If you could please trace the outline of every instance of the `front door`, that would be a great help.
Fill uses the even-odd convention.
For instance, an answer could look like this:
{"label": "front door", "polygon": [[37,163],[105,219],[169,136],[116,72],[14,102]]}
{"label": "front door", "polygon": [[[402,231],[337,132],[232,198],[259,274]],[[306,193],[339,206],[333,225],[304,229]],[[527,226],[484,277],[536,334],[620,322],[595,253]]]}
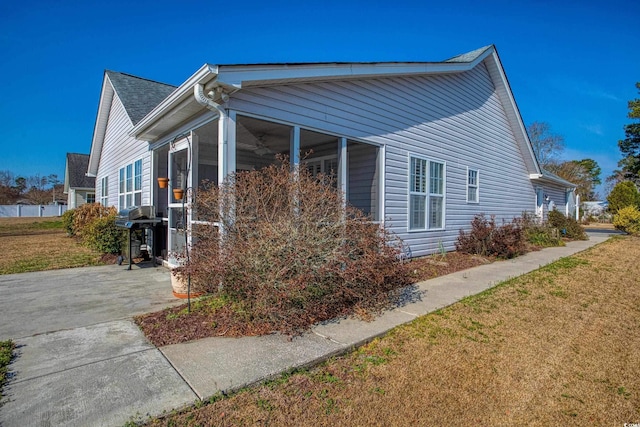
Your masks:
{"label": "front door", "polygon": [[[189,190],[192,186],[191,182],[193,173],[191,165],[191,142],[190,138],[185,138],[173,144],[170,149],[168,155],[169,178],[168,195],[168,262],[173,265],[178,265],[182,254],[187,243],[187,227],[189,227],[190,221]],[[179,191],[175,190],[182,190],[182,199],[179,199]]]}

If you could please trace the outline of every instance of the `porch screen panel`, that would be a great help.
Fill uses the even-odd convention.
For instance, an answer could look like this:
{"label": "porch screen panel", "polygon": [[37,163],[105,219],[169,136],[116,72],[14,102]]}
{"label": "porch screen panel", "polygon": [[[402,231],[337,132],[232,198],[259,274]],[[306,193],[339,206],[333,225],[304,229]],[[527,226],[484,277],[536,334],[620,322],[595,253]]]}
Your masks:
{"label": "porch screen panel", "polygon": [[[359,209],[364,213],[370,216],[372,220],[377,221],[381,220],[380,205],[381,196],[380,194],[381,186],[380,182],[381,176],[379,164],[379,147],[373,145],[347,140],[347,197],[349,204]],[[337,162],[335,166],[337,168]]]}

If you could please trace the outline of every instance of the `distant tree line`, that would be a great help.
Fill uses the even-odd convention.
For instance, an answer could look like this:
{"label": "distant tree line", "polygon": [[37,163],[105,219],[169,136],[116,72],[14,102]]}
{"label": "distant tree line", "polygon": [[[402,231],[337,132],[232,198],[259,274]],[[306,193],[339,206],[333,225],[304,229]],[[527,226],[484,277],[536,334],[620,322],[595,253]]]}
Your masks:
{"label": "distant tree line", "polygon": [[[640,97],[627,102],[629,111],[627,117],[633,121],[624,126],[625,135],[625,139],[618,141],[618,146],[623,158],[618,163],[619,169],[615,170],[612,176],[608,177],[607,181],[613,186],[618,183],[625,181],[630,181],[634,183],[636,187],[640,187]],[[640,94],[640,82],[636,82],[635,85]]]}
{"label": "distant tree line", "polygon": [[0,205],[11,205],[19,203],[36,204],[49,204],[64,199],[63,192],[64,186],[56,174],[52,174],[45,176],[41,176],[38,174],[31,176],[17,176],[12,172],[8,170],[0,171]]}
{"label": "distant tree line", "polygon": [[577,193],[582,201],[594,200],[598,200],[599,196],[595,190],[596,187],[601,184],[600,173],[601,175],[601,169],[595,160],[588,158],[577,160],[560,161],[560,158],[565,147],[564,136],[553,133],[549,124],[545,122],[532,122],[527,128],[534,152],[538,161],[542,168],[570,182],[576,184],[577,188]]}

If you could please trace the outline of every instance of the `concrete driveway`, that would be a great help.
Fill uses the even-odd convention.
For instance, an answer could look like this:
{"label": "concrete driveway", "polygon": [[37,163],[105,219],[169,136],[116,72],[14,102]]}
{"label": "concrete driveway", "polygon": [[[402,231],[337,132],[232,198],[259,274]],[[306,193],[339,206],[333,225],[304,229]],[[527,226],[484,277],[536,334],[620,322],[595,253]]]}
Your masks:
{"label": "concrete driveway", "polygon": [[108,265],[109,266],[90,267],[8,275],[0,275],[0,292],[2,296],[0,300],[0,340],[19,338],[66,329],[87,326],[113,320],[127,318],[134,315],[158,310],[177,302],[171,293],[170,276],[168,270],[162,267],[134,268],[128,272],[126,266]]}
{"label": "concrete driveway", "polygon": [[31,425],[36,426],[122,426],[135,414],[158,414],[167,409],[193,403],[197,397],[158,349],[151,345],[131,320],[131,316],[181,303],[172,296],[169,272],[162,267],[134,268],[129,272],[122,266],[105,266],[0,276],[0,340],[13,339],[17,345],[17,357],[10,366],[10,379],[4,391],[6,396],[0,409],[0,425],[4,427]]}

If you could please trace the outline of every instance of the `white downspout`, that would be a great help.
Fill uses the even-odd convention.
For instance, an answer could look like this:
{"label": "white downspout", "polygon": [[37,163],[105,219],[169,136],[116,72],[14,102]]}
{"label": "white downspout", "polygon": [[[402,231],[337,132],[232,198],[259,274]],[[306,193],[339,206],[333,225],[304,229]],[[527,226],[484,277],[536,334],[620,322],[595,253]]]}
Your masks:
{"label": "white downspout", "polygon": [[[194,87],[194,96],[197,102],[217,114],[218,122],[218,132],[219,136],[218,147],[218,183],[221,184],[228,174],[228,151],[227,128],[227,113],[223,107],[204,93],[204,84],[196,84]],[[227,100],[229,96],[221,93],[223,102]]]}

